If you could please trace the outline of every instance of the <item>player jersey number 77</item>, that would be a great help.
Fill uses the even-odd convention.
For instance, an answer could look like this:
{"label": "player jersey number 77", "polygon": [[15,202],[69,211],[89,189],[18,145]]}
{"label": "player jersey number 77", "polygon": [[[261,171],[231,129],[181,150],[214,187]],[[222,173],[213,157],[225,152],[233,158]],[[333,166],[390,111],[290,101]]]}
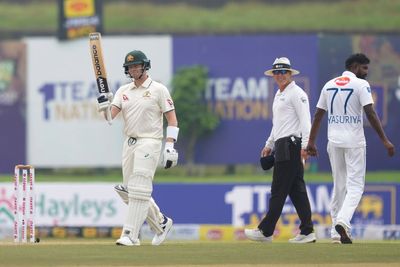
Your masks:
{"label": "player jersey number 77", "polygon": [[366,145],[363,127],[363,106],[370,104],[373,104],[373,100],[369,83],[365,80],[358,79],[351,71],[345,71],[342,76],[331,80],[323,87],[317,107],[328,111],[328,138],[335,146],[348,148],[357,147],[362,147]]}

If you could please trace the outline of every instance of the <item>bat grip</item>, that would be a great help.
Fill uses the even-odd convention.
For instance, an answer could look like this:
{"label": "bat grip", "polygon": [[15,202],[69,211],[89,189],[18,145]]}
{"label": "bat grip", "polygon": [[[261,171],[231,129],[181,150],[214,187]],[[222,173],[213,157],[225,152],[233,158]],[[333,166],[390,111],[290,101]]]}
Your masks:
{"label": "bat grip", "polygon": [[107,108],[106,113],[106,118],[107,120],[109,125],[112,125],[112,119],[111,108]]}

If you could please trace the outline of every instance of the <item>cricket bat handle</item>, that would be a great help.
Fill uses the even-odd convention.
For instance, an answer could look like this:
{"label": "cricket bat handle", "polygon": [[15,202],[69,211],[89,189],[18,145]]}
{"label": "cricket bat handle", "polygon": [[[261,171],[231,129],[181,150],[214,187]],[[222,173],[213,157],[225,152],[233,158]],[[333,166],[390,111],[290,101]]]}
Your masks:
{"label": "cricket bat handle", "polygon": [[111,108],[108,108],[106,111],[106,119],[109,125],[112,125],[112,119]]}

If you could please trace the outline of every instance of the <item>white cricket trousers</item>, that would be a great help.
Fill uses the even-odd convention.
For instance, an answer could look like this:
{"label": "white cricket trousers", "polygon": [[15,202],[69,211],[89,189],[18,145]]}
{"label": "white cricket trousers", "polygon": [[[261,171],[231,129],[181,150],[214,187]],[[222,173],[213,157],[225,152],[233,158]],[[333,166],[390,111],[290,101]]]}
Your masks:
{"label": "white cricket trousers", "polygon": [[125,140],[123,147],[122,162],[123,182],[124,186],[128,186],[128,182],[131,177],[135,171],[139,171],[148,173],[152,180],[157,168],[161,152],[162,143],[161,139],[143,138],[138,138],[136,139],[129,137]]}
{"label": "white cricket trousers", "polygon": [[[152,183],[155,172],[157,168],[160,156],[162,143],[161,139],[141,138],[133,138],[129,137],[124,141],[122,160],[123,182],[124,186],[130,191],[130,184],[134,183],[139,186],[144,187],[151,192],[152,190]],[[140,217],[144,216],[153,231],[158,234],[162,233],[163,229],[160,227],[159,222],[164,220],[164,217],[153,198],[150,198],[147,216],[145,211],[143,210],[145,214],[133,212],[128,207],[128,213],[126,225],[130,225],[131,221]],[[138,231],[137,227],[140,227],[141,223],[137,222],[138,226],[133,228]],[[149,181],[145,183],[143,179],[147,180]],[[141,178],[137,177],[140,173]]]}
{"label": "white cricket trousers", "polygon": [[366,147],[352,148],[347,148],[335,147],[332,143],[328,142],[327,149],[331,165],[333,180],[333,188],[331,204],[331,216],[332,220],[331,237],[335,238],[339,236],[334,227],[337,223],[341,223],[351,229],[351,224],[350,222],[363,194],[365,182],[366,164]]}

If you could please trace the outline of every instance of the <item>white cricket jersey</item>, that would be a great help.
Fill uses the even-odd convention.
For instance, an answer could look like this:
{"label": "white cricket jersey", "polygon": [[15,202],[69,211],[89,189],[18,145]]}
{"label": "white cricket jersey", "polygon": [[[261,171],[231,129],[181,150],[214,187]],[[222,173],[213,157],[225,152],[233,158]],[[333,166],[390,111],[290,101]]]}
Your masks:
{"label": "white cricket jersey", "polygon": [[149,77],[141,86],[137,87],[135,86],[134,82],[121,86],[117,91],[112,104],[120,109],[124,120],[124,133],[128,136],[138,138],[148,138],[163,139],[163,113],[170,111],[174,109],[174,105],[168,89],[160,83],[153,80]]}
{"label": "white cricket jersey", "polygon": [[273,149],[275,141],[283,137],[286,137],[292,135],[302,138],[302,148],[305,149],[308,143],[311,125],[311,118],[308,97],[304,91],[292,81],[282,92],[278,90],[275,95],[272,111],[272,121],[273,125],[270,136],[266,142],[266,146]]}
{"label": "white cricket jersey", "polygon": [[365,80],[357,78],[355,74],[349,71],[345,71],[342,75],[331,80],[326,83],[321,92],[317,107],[326,110],[328,114],[328,139],[334,146],[346,148],[350,148],[361,147],[366,145],[363,126],[363,107],[369,104],[373,104],[373,100],[369,83]]}

